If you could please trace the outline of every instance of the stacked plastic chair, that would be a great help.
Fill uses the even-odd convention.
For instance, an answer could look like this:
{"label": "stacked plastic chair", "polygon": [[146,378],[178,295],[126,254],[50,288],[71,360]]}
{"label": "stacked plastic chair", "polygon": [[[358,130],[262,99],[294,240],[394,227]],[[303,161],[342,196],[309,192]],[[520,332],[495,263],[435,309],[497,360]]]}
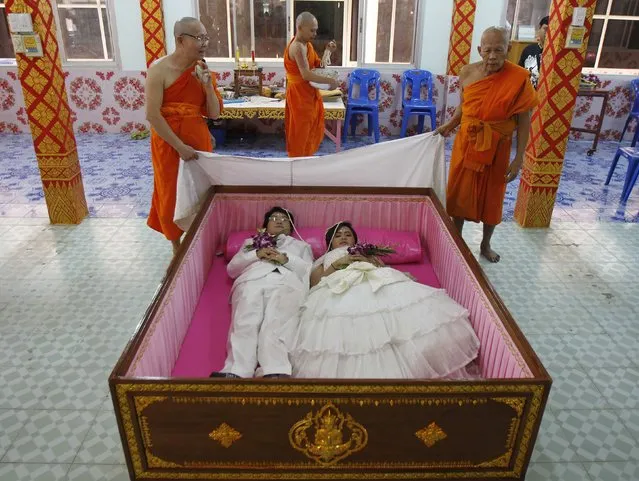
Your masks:
{"label": "stacked plastic chair", "polygon": [[[405,71],[402,76],[402,98],[403,114],[401,132],[401,137],[405,137],[409,118],[414,115],[418,115],[418,124],[417,129],[418,133],[422,133],[424,129],[424,120],[426,115],[430,116],[431,131],[436,130],[436,107],[433,101],[433,80],[431,72],[418,69]],[[409,86],[412,91],[408,99],[406,93]],[[426,97],[422,98],[422,89],[426,88]]]}
{"label": "stacked plastic chair", "polygon": [[[351,135],[355,135],[358,115],[368,115],[368,132],[370,137],[374,132],[376,144],[380,139],[379,112],[380,90],[380,84],[381,76],[379,72],[375,70],[365,69],[356,69],[349,76],[345,123],[343,133],[343,141],[346,140],[348,126],[350,125],[351,129]],[[371,90],[375,92],[375,96],[372,100],[370,94]]]}
{"label": "stacked plastic chair", "polygon": [[605,183],[608,186],[611,179],[619,159],[622,156],[628,159],[628,167],[621,196],[621,202],[625,202],[628,200],[630,193],[636,182],[639,176],[639,149],[632,147],[619,147],[614,158]]}
{"label": "stacked plastic chair", "polygon": [[622,131],[621,137],[620,141],[623,141],[623,138],[631,121],[635,119],[637,122],[633,139],[631,146],[634,147],[639,139],[639,79],[635,79],[631,81],[631,82],[635,95],[633,106],[626,122]]}
{"label": "stacked plastic chair", "polygon": [[636,144],[639,139],[639,79],[635,79],[631,81],[635,96],[634,102],[630,113],[622,131],[620,142],[622,141],[630,123],[634,118],[636,121],[635,130],[632,142],[630,147],[619,147],[616,153],[608,173],[605,185],[609,185],[611,179],[620,157],[625,157],[629,162],[621,198],[621,202],[626,202],[639,176],[639,149],[635,148]]}

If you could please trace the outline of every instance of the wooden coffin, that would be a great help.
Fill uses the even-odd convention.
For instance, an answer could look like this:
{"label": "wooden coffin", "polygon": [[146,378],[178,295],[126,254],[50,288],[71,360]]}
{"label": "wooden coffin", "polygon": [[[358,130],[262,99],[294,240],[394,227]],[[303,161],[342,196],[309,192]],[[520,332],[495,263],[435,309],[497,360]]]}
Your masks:
{"label": "wooden coffin", "polygon": [[[210,194],[135,333],[113,371],[109,381],[131,480],[199,479],[374,480],[381,479],[524,480],[551,384],[551,379],[430,189],[255,187],[215,187]],[[205,303],[216,302],[209,325],[217,326],[229,306],[206,293],[229,288],[220,254],[229,233],[252,228],[271,205],[282,205],[294,211],[299,226],[327,226],[338,220],[350,219],[357,226],[419,232],[424,250],[424,262],[429,262],[446,292],[469,310],[471,321],[482,344],[478,361],[481,380],[445,381],[246,379],[212,379],[205,376],[224,359],[225,331],[201,331],[211,346],[210,352],[194,352],[187,338],[197,336],[191,323]],[[185,356],[200,360],[196,376],[175,375],[176,367]]]}

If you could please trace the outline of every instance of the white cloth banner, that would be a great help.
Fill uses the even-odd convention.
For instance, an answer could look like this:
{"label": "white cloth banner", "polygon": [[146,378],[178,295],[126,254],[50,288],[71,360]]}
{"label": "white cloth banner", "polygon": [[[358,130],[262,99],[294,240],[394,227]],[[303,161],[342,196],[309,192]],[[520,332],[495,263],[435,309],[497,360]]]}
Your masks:
{"label": "white cloth banner", "polygon": [[386,142],[323,156],[292,158],[258,158],[220,155],[201,151],[197,160],[186,162],[180,160],[174,221],[182,229],[186,231],[196,215],[209,187],[213,185],[269,185],[292,186],[350,186],[373,187],[429,187],[433,189],[441,201],[445,200],[446,179],[443,136],[428,133]]}

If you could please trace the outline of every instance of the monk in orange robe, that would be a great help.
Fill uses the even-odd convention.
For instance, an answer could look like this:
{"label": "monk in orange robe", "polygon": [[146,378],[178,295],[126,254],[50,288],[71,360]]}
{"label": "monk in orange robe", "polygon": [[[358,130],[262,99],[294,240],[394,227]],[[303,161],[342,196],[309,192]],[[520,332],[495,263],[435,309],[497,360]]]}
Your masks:
{"label": "monk in orange robe", "polygon": [[[506,185],[516,178],[522,165],[530,127],[530,112],[537,103],[537,97],[527,70],[507,61],[506,57],[510,48],[506,30],[491,27],[483,33],[479,50],[482,61],[465,66],[460,73],[460,82],[462,90],[460,105],[450,121],[435,131],[447,137],[461,122],[461,127],[455,139],[451,160],[447,192],[447,211],[454,221],[461,234],[465,220],[483,223],[483,238],[480,251],[482,256],[493,262],[498,262],[500,257],[491,247],[491,239],[496,226],[501,222]],[[510,157],[513,133],[517,129],[517,152],[511,164]]]}
{"label": "monk in orange robe", "polygon": [[[318,89],[311,86],[309,82],[328,84],[331,90],[336,89],[338,85],[337,81],[330,77],[317,74],[312,69],[323,67],[322,62],[313,47],[311,42],[317,35],[318,23],[316,18],[308,12],[303,12],[296,19],[296,35],[287,47],[284,53],[284,63],[287,81],[285,116],[285,129],[287,153],[289,157],[311,156],[317,151],[324,136],[324,111],[323,102]],[[332,52],[336,49],[336,42],[330,42],[327,48]]]}
{"label": "monk in orange robe", "polygon": [[205,28],[196,18],[187,17],[176,22],[174,29],[176,48],[175,52],[159,60],[148,69],[146,87],[146,117],[151,125],[151,156],[154,173],[154,189],[151,208],[147,223],[152,228],[162,233],[172,242],[174,254],[178,249],[183,231],[173,222],[176,199],[177,178],[180,158],[188,161],[198,158],[197,151],[213,151],[212,139],[205,117],[217,119],[222,109],[223,101],[216,87],[215,78],[208,69],[203,59],[209,39]]}

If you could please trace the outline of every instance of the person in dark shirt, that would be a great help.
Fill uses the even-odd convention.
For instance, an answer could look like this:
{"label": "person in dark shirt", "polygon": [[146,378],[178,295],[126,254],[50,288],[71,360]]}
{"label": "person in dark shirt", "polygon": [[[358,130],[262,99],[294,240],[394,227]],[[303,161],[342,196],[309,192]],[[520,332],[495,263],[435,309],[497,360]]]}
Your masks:
{"label": "person in dark shirt", "polygon": [[536,90],[537,88],[541,66],[541,61],[543,48],[548,27],[549,17],[548,16],[541,18],[539,25],[539,29],[537,32],[537,43],[527,46],[523,51],[520,58],[519,63],[520,66],[529,70],[531,77],[531,81]]}

